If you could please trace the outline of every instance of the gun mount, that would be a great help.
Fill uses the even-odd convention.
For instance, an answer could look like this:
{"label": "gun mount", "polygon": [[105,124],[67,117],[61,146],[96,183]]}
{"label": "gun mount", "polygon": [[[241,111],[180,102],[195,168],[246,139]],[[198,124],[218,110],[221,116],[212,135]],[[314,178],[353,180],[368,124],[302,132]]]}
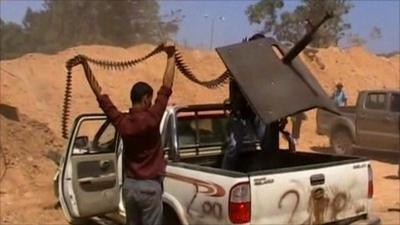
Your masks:
{"label": "gun mount", "polygon": [[289,52],[285,54],[283,58],[282,57],[282,61],[286,64],[290,63],[312,40],[314,35],[322,24],[326,22],[329,19],[333,17],[332,14],[327,13],[323,18],[322,20],[318,22],[315,26],[312,26],[312,24],[310,24],[311,28],[303,38],[291,48]]}
{"label": "gun mount", "polygon": [[284,49],[280,43],[272,38],[266,38],[227,46],[215,49],[231,73],[232,77],[237,83],[240,90],[253,110],[264,122],[268,124],[299,112],[315,108],[320,108],[337,113],[337,109],[328,96],[311,73],[300,59],[296,57],[312,40],[314,34],[323,23],[332,16],[328,14],[315,26],[286,54]]}

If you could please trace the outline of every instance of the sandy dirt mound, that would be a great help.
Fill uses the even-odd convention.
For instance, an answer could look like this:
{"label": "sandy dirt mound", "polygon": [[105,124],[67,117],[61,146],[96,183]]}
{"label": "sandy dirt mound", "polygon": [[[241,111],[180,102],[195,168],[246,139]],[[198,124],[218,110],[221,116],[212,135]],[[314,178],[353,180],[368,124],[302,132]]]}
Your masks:
{"label": "sandy dirt mound", "polygon": [[56,169],[56,165],[51,159],[58,150],[62,149],[61,140],[44,124],[30,118],[23,114],[20,114],[11,119],[1,114],[0,117],[1,128],[0,137],[1,164],[0,173],[2,177],[0,191],[1,224],[11,223],[12,224],[21,224],[25,223],[34,224],[45,223],[59,224],[64,221],[61,211],[55,209],[56,199],[53,194],[52,177]]}
{"label": "sandy dirt mound", "polygon": [[[128,49],[106,46],[85,46],[68,49],[55,55],[29,54],[15,60],[1,61],[1,102],[16,106],[23,113],[46,124],[59,135],[60,125],[60,119],[65,81],[65,69],[64,65],[67,60],[77,54],[84,54],[94,58],[113,60],[123,60],[141,57],[155,47],[151,45],[140,45]],[[320,49],[311,57],[303,57],[311,70],[329,94],[334,88],[334,83],[339,81],[343,82],[351,103],[355,102],[358,91],[365,89],[390,88],[400,88],[399,62],[400,56],[394,56],[390,58],[379,57],[359,47],[345,50],[337,48]],[[125,110],[130,106],[129,93],[131,87],[134,82],[141,80],[148,81],[155,89],[160,86],[165,63],[165,57],[162,53],[133,68],[123,71],[108,71],[92,65],[93,71],[103,88],[103,92],[110,94],[116,105]],[[171,103],[187,104],[217,102],[223,101],[227,95],[226,87],[213,90],[208,90],[192,83],[178,73]],[[190,65],[194,72],[204,79],[210,79],[216,77],[224,71],[224,66],[215,52],[183,49],[184,60]],[[72,118],[82,112],[98,112],[99,108],[86,82],[81,67],[75,67],[73,73],[73,87]]]}
{"label": "sandy dirt mound", "polygon": [[393,89],[400,89],[400,60],[399,56],[394,56],[390,58],[383,57],[372,54],[361,47],[355,47],[346,50],[337,48],[319,49],[314,61],[309,61],[311,70],[316,76],[322,85],[327,91],[331,92],[334,88],[335,82],[343,82],[345,89],[349,96],[350,104],[355,103],[357,96],[357,92],[366,89],[380,89],[384,88]]}
{"label": "sandy dirt mound", "polygon": [[[2,73],[1,88],[2,95],[1,101],[7,104],[12,104],[31,117],[48,124],[51,129],[60,132],[60,119],[66,72],[64,66],[66,61],[79,53],[95,58],[114,60],[123,60],[141,57],[152,50],[154,46],[142,45],[134,48],[127,49],[99,46],[87,46],[69,49],[56,55],[29,54],[19,59],[1,62]],[[149,83],[155,88],[159,88],[166,63],[165,55],[161,54],[131,69],[123,71],[108,71],[92,65],[93,72],[103,88],[103,92],[109,94],[117,106],[127,110],[130,105],[129,92],[131,87],[136,81],[143,80]],[[207,91],[203,88],[193,84],[182,76],[178,75],[171,103],[181,103],[190,104],[204,102],[221,102],[224,94],[223,89]],[[96,100],[91,92],[80,67],[76,67],[73,71],[73,87],[72,118],[82,112],[99,112]],[[202,52],[195,50],[184,50],[183,53],[186,61],[194,67],[193,71],[198,74],[205,75],[201,78],[208,79],[215,77],[224,71],[223,65],[218,59],[216,53]]]}
{"label": "sandy dirt mound", "polygon": [[[113,60],[126,60],[140,57],[154,49],[153,45],[139,45],[128,49],[106,46],[84,46],[68,49],[55,55],[29,54],[15,60],[1,61],[1,104],[12,106],[18,109],[20,122],[0,115],[1,151],[6,153],[7,165],[7,172],[1,184],[1,223],[60,223],[64,221],[61,212],[51,208],[55,200],[52,193],[52,177],[57,166],[46,156],[50,149],[60,149],[64,141],[60,140],[60,120],[65,81],[65,61],[78,54],[84,54],[94,58]],[[343,50],[338,48],[319,49],[313,50],[302,56],[307,65],[329,94],[333,91],[335,82],[343,81],[350,103],[355,103],[358,91],[365,89],[400,89],[400,55],[388,58],[377,56],[360,47]],[[133,68],[123,71],[108,71],[92,65],[93,71],[103,88],[103,93],[108,93],[119,108],[125,110],[130,107],[129,92],[133,83],[140,80],[148,82],[156,89],[160,86],[165,64],[165,57],[162,53]],[[372,157],[375,171],[376,195],[376,211],[383,219],[384,224],[399,224],[399,214],[395,212],[387,212],[387,208],[400,208],[399,197],[399,181],[385,178],[396,173],[396,165],[392,162],[383,161]],[[221,102],[227,97],[227,87],[214,90],[208,90],[192,83],[178,73],[176,77],[173,96],[169,104],[187,104]],[[215,52],[186,49],[182,49],[184,59],[196,74],[207,80],[220,75],[225,69],[223,64]],[[73,118],[81,113],[100,111],[85,79],[81,67],[76,67],[73,72],[73,89],[72,114],[69,125],[71,126]],[[315,135],[315,111],[310,111],[302,129],[302,136],[299,149],[313,149],[317,151],[327,151],[328,139]]]}

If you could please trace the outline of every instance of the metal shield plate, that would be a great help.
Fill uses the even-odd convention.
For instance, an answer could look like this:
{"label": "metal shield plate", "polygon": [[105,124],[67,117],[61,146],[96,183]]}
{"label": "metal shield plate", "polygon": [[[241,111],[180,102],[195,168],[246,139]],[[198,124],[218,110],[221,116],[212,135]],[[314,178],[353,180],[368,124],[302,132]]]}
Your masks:
{"label": "metal shield plate", "polygon": [[253,109],[262,119],[266,124],[300,112],[314,108],[320,108],[337,113],[338,112],[336,107],[311,73],[297,56],[289,65],[282,63],[280,58],[274,51],[272,47],[275,46],[284,54],[284,48],[280,46],[278,42],[271,38],[267,38],[221,47],[216,49],[226,66],[230,70],[241,90]]}

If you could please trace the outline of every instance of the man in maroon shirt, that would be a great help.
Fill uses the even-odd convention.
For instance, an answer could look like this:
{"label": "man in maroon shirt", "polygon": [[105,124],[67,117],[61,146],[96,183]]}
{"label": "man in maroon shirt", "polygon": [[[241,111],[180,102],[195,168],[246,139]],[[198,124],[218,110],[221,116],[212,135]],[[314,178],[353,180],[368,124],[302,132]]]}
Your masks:
{"label": "man in maroon shirt", "polygon": [[161,144],[161,137],[159,131],[160,123],[162,118],[172,91],[175,69],[175,47],[173,43],[168,43],[164,45],[168,58],[163,80],[163,85],[159,90],[154,105],[152,105],[153,90],[147,83],[141,82],[134,84],[131,90],[131,95],[132,107],[128,113],[123,113],[118,110],[107,95],[102,95],[100,90],[92,87],[99,102],[100,106],[116,129],[122,137],[124,147],[123,154],[123,167],[125,174],[123,188],[123,198],[126,214],[126,225],[145,224],[161,224],[163,212],[162,203],[162,194],[163,192],[162,183],[166,165],[164,158],[164,153]]}

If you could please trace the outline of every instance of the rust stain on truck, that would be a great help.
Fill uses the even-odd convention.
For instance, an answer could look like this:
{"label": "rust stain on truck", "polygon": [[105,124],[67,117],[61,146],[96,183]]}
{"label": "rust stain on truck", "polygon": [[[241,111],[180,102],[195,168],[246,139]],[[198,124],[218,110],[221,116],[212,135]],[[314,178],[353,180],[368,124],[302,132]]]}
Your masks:
{"label": "rust stain on truck", "polygon": [[322,188],[317,188],[312,191],[309,202],[309,215],[310,213],[309,219],[312,225],[313,224],[322,224],[324,221],[324,215],[329,205],[329,198],[325,192],[326,191]]}
{"label": "rust stain on truck", "polygon": [[[335,188],[331,188],[327,189],[325,188],[319,187],[311,190],[311,194],[308,199],[307,202],[308,207],[307,210],[308,215],[304,222],[299,224],[306,225],[313,225],[322,224],[329,221],[325,220],[328,218],[332,221],[338,221],[338,214],[351,207],[351,196],[347,192],[343,191],[339,191]],[[299,191],[295,189],[291,189],[283,193],[278,203],[278,208],[281,209],[282,208],[282,204],[287,197],[291,195],[295,197],[295,202],[288,221],[286,223],[291,224],[295,223],[293,219],[298,209],[298,207],[301,201],[301,196]],[[366,208],[359,206],[355,209],[361,212]]]}

